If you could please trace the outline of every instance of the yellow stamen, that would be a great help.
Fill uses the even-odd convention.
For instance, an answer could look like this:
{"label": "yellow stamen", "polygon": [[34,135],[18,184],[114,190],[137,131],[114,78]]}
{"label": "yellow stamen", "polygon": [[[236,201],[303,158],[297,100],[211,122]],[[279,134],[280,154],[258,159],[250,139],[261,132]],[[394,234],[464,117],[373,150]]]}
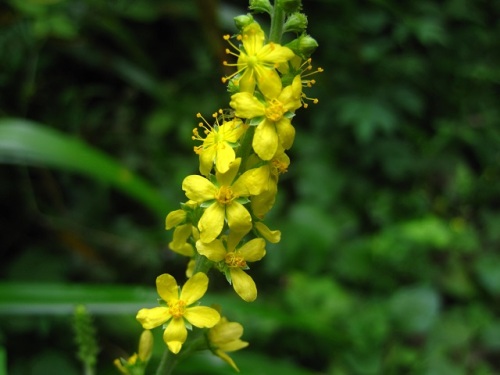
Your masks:
{"label": "yellow stamen", "polygon": [[283,104],[280,101],[276,99],[272,99],[269,104],[265,110],[265,117],[274,122],[277,122],[281,120],[285,112]]}
{"label": "yellow stamen", "polygon": [[169,304],[169,313],[175,318],[179,318],[183,316],[185,312],[186,308],[186,303],[182,300],[178,300]]}
{"label": "yellow stamen", "polygon": [[236,197],[233,192],[230,186],[221,186],[217,192],[216,191],[215,199],[222,205],[228,205],[232,203],[232,202]]}
{"label": "yellow stamen", "polygon": [[225,262],[229,268],[245,268],[247,265],[245,259],[239,255],[234,252],[228,252],[225,257]]}

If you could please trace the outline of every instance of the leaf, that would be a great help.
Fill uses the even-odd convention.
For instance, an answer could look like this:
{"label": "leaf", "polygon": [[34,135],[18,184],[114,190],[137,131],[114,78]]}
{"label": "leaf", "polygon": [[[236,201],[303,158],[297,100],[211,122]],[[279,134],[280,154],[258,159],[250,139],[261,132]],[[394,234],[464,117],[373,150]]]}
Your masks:
{"label": "leaf", "polygon": [[92,314],[135,314],[141,307],[152,307],[156,305],[157,297],[156,291],[152,288],[146,288],[117,285],[89,285],[46,283],[29,283],[1,282],[0,287],[0,314],[33,315],[47,314],[54,315],[71,315],[76,304],[84,304]]}
{"label": "leaf", "polygon": [[168,202],[159,192],[146,181],[104,153],[79,140],[42,125],[23,119],[9,118],[0,120],[0,163],[34,166],[41,166],[59,169],[82,174],[86,176],[109,184],[138,201],[155,213],[162,217],[168,210]]}

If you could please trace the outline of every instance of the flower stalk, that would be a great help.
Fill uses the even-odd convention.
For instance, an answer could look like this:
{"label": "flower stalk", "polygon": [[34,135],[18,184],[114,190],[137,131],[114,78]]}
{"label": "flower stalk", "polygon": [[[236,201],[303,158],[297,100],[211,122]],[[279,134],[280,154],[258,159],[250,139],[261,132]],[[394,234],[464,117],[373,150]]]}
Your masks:
{"label": "flower stalk", "polygon": [[[166,217],[166,230],[175,230],[169,248],[178,254],[189,258],[186,274],[187,280],[181,287],[173,276],[165,273],[156,278],[156,287],[161,298],[159,307],[141,309],[135,316],[145,330],[161,326],[166,349],[156,373],[160,375],[171,374],[178,363],[200,350],[209,350],[239,372],[238,367],[227,353],[245,348],[249,343],[242,341],[243,326],[222,316],[220,309],[198,304],[209,286],[209,270],[220,271],[236,294],[246,302],[257,300],[257,285],[252,277],[251,265],[266,256],[266,243],[279,243],[282,232],[269,229],[264,222],[276,199],[280,175],[288,170],[291,161],[286,152],[292,147],[295,138],[294,115],[299,108],[307,108],[306,100],[317,104],[317,99],[307,97],[303,91],[316,83],[309,75],[322,71],[312,72],[310,55],[317,45],[316,41],[306,34],[307,18],[301,12],[301,0],[276,0],[273,6],[269,0],[250,0],[250,11],[269,14],[271,21],[268,36],[251,14],[237,16],[234,23],[240,32],[235,36],[223,36],[229,45],[225,52],[232,58],[222,64],[235,70],[231,75],[222,78],[230,94],[228,109],[220,109],[213,113],[211,122],[197,114],[201,121],[193,131],[194,151],[199,158],[199,174],[186,176],[181,185],[187,199],[179,209],[171,212]],[[295,38],[286,46],[280,45],[284,33],[296,33]]]}

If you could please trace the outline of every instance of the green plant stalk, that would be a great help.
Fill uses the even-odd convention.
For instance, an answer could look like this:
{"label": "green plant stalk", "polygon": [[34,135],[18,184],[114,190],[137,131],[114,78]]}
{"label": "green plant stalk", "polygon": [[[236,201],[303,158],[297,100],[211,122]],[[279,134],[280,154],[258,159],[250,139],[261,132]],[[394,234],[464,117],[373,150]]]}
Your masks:
{"label": "green plant stalk", "polygon": [[275,1],[275,5],[274,5],[272,14],[271,15],[271,23],[269,35],[269,41],[279,44],[281,41],[285,19],[286,14],[284,9],[280,6],[279,1]]}
{"label": "green plant stalk", "polygon": [[206,349],[206,340],[203,334],[185,345],[181,353],[177,355],[170,352],[167,347],[164,353],[161,360],[156,372],[156,375],[168,375],[172,374],[174,369],[178,364],[182,360],[190,356],[194,352],[205,346]]}

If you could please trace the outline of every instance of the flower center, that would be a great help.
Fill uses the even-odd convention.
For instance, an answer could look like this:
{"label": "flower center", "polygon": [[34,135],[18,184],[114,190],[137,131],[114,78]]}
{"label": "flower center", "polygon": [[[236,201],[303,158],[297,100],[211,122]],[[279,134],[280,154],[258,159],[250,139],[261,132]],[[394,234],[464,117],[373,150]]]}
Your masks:
{"label": "flower center", "polygon": [[271,161],[272,171],[273,175],[278,176],[287,172],[288,171],[287,167],[288,168],[287,164],[283,162],[278,159],[274,159]]}
{"label": "flower center", "polygon": [[234,252],[228,252],[225,257],[225,263],[229,266],[227,267],[236,268],[242,268],[246,267],[246,262],[244,258]]}
{"label": "flower center", "polygon": [[185,312],[186,308],[186,304],[183,300],[179,300],[170,304],[169,305],[169,313],[175,318],[179,318],[183,316]]}
{"label": "flower center", "polygon": [[221,186],[217,192],[215,196],[215,199],[222,205],[226,205],[230,204],[235,197],[232,190],[230,186]]}
{"label": "flower center", "polygon": [[280,101],[276,99],[272,99],[267,107],[265,111],[265,114],[266,118],[274,122],[278,122],[283,116],[285,112],[283,105]]}

